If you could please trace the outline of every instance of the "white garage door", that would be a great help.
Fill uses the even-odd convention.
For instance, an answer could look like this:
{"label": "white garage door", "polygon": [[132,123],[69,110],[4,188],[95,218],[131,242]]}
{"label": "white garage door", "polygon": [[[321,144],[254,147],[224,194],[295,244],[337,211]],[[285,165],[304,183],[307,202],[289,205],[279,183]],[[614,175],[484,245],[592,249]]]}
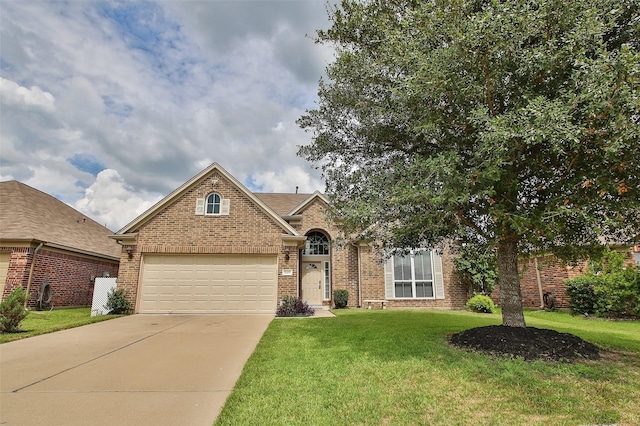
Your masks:
{"label": "white garage door", "polygon": [[241,255],[145,255],[143,261],[138,312],[145,313],[275,313],[277,293],[277,265],[275,256]]}

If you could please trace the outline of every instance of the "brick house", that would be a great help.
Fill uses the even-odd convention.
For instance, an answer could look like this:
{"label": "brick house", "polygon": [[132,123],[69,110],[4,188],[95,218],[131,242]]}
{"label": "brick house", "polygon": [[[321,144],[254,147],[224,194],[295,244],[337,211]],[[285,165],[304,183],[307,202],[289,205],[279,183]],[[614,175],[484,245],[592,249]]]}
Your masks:
{"label": "brick house", "polygon": [[[51,196],[22,183],[13,180],[0,183],[0,290],[0,297],[4,300],[17,285],[29,290],[28,307],[35,307],[40,297],[50,295],[52,307],[91,306],[93,291],[93,279],[107,275],[117,277],[121,250],[116,242],[108,238],[112,231],[85,216],[71,207]],[[52,293],[42,294],[47,284]]]}
{"label": "brick house", "polygon": [[[520,284],[523,307],[528,308],[544,308],[544,293],[550,293],[553,297],[556,308],[569,308],[569,301],[565,281],[587,273],[589,261],[584,261],[574,265],[566,265],[552,255],[545,255],[519,260]],[[621,245],[611,245],[612,248],[625,254],[627,265],[634,266],[638,265],[640,248]],[[500,289],[497,285],[491,296],[495,303],[500,304]]]}
{"label": "brick house", "polygon": [[370,302],[378,307],[383,299],[388,308],[462,308],[467,299],[466,292],[454,273],[451,253],[445,252],[442,256],[431,250],[420,250],[407,257],[395,256],[385,262],[365,241],[352,241],[337,245],[338,229],[327,221],[328,200],[323,194],[277,194],[253,193],[215,162],[171,193],[111,237],[122,245],[118,286],[125,290],[137,313],[274,313],[282,296],[299,296],[316,308],[327,309],[333,304],[333,289],[346,289],[349,293],[349,307],[368,306]]}

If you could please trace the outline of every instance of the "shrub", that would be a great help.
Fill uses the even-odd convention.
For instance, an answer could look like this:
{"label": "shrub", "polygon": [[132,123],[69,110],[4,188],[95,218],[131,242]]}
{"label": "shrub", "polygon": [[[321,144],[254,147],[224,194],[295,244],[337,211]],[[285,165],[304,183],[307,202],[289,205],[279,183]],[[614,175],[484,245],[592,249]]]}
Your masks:
{"label": "shrub", "polygon": [[343,309],[347,307],[348,303],[348,298],[349,294],[347,290],[343,289],[337,289],[339,290],[334,290],[334,304],[336,309]]}
{"label": "shrub", "polygon": [[104,306],[109,314],[129,314],[131,307],[130,301],[126,298],[126,294],[123,289],[112,289],[108,294],[107,301]]}
{"label": "shrub", "polygon": [[594,290],[597,285],[598,277],[594,275],[585,275],[566,281],[567,294],[569,298],[569,307],[572,313],[577,314],[595,314],[596,296]]}
{"label": "shrub", "polygon": [[474,312],[483,313],[493,313],[495,309],[495,305],[490,297],[485,295],[476,295],[467,302],[465,306],[470,310]]}
{"label": "shrub", "polygon": [[640,270],[630,267],[623,270],[601,275],[594,289],[596,298],[595,311],[596,315],[602,316],[621,317],[633,316],[636,317],[640,316]]}
{"label": "shrub", "polygon": [[0,331],[10,333],[19,331],[20,322],[25,319],[29,312],[24,307],[27,296],[25,290],[20,286],[18,286],[10,293],[6,300],[0,303]]}
{"label": "shrub", "polygon": [[308,316],[314,315],[314,309],[308,305],[308,304],[298,297],[284,296],[281,303],[276,312],[276,316],[281,317]]}
{"label": "shrub", "polygon": [[572,313],[581,314],[593,314],[606,317],[640,317],[640,270],[636,267],[624,266],[624,254],[606,249],[601,260],[592,264],[586,274],[570,280],[565,281],[569,298],[569,303]]}

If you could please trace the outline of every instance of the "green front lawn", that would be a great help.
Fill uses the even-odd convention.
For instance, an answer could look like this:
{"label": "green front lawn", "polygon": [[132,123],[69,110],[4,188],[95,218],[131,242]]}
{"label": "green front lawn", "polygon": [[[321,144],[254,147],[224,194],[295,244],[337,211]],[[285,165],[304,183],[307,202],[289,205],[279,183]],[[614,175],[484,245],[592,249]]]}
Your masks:
{"label": "green front lawn", "polygon": [[23,320],[20,326],[22,332],[16,333],[0,333],[0,343],[4,343],[34,336],[48,333],[65,329],[72,328],[118,317],[114,315],[107,315],[90,317],[90,308],[73,308],[71,309],[58,309],[50,311],[30,311],[25,320]]}
{"label": "green front lawn", "polygon": [[571,364],[499,359],[455,349],[447,344],[447,335],[472,327],[501,323],[500,316],[457,312],[413,311],[373,311],[353,310],[337,311],[337,318],[274,320],[251,357],[215,425],[533,425],[640,424],[640,338],[640,322],[615,322],[577,317],[562,313],[526,312],[527,325],[573,333],[617,353],[606,353],[602,361]]}

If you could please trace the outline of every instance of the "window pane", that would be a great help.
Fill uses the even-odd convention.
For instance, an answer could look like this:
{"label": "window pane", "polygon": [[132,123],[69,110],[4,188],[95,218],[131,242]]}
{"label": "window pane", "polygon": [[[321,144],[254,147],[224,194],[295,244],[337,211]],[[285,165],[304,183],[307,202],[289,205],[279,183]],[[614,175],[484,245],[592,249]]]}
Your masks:
{"label": "window pane", "polygon": [[217,194],[211,194],[207,197],[206,212],[208,214],[220,214],[220,203],[221,199],[219,195]]}
{"label": "window pane", "polygon": [[306,245],[304,255],[329,255],[329,248],[330,244],[327,236],[319,232],[311,232],[307,237]]}
{"label": "window pane", "polygon": [[324,262],[324,285],[325,289],[324,296],[325,299],[330,299],[330,275],[329,262]]}
{"label": "window pane", "polygon": [[433,286],[431,282],[416,282],[416,297],[433,297]]}
{"label": "window pane", "polygon": [[395,297],[401,298],[402,297],[412,297],[412,289],[411,282],[395,282]]}
{"label": "window pane", "polygon": [[408,256],[402,256],[394,255],[393,261],[394,267],[394,281],[402,281],[411,280],[411,258]]}
{"label": "window pane", "polygon": [[415,254],[414,258],[415,270],[415,277],[416,281],[427,280],[432,280],[432,272],[430,251],[423,251]]}

